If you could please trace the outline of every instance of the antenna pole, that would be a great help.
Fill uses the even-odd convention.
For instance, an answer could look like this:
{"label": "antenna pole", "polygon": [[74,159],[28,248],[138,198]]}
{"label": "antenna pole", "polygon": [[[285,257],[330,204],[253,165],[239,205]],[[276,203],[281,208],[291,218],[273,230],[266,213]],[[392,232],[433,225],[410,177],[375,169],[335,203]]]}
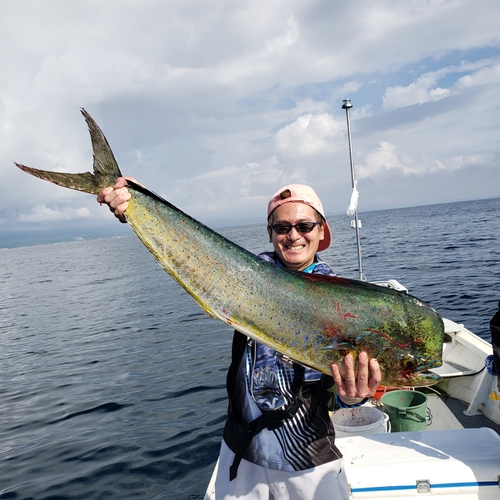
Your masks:
{"label": "antenna pole", "polygon": [[[344,99],[343,102],[342,109],[345,109],[346,113],[347,125],[348,139],[351,175],[351,178],[353,193],[356,188],[355,170],[354,166],[352,148],[352,143],[350,121],[350,116],[349,111],[353,106],[350,99]],[[359,280],[362,281],[366,281],[366,278],[363,273],[362,266],[361,244],[360,243],[359,223],[357,205],[357,199],[356,201],[356,205],[354,210],[356,238],[358,258]]]}

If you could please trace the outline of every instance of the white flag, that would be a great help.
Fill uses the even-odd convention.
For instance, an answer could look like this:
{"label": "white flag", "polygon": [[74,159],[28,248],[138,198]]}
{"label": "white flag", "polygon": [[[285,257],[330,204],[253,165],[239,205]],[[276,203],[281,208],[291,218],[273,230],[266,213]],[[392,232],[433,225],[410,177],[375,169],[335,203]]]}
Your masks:
{"label": "white flag", "polygon": [[357,180],[354,180],[354,185],[351,196],[350,203],[347,209],[347,215],[353,215],[356,211],[358,204],[359,193],[357,189]]}

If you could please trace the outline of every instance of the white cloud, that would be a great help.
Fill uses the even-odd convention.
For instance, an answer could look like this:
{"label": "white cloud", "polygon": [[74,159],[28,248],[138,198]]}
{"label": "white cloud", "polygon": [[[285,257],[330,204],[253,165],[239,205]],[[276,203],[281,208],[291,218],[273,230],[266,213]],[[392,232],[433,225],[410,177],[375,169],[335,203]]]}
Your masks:
{"label": "white cloud", "polygon": [[353,80],[343,84],[340,88],[336,89],[332,95],[332,98],[339,99],[348,98],[351,93],[355,93],[359,91],[363,87],[364,83],[360,81]]}
{"label": "white cloud", "polygon": [[396,152],[396,146],[386,141],[381,141],[379,147],[366,156],[361,164],[355,166],[357,179],[370,178],[374,178],[392,171],[408,176],[413,175],[423,176],[430,173],[443,172],[451,173],[458,170],[476,166],[495,165],[495,155],[487,154],[468,155],[445,157],[429,162],[422,154],[417,161],[413,156],[404,155],[400,158]]}
{"label": "white cloud", "polygon": [[[451,95],[456,95],[466,90],[480,85],[493,84],[500,84],[500,61],[497,59],[479,61],[475,63],[465,62],[458,66],[451,66],[435,71],[426,73],[407,86],[400,86],[388,87],[383,97],[383,104],[384,108],[389,110],[415,104],[422,104],[428,102],[434,102]],[[456,83],[448,88],[443,88],[438,85],[438,81],[445,76],[466,72],[467,70],[470,74],[457,78]]]}
{"label": "white cloud", "polygon": [[441,160],[436,160],[436,166],[433,170],[439,171],[444,170],[451,172],[470,167],[488,165],[495,165],[496,161],[494,155],[488,154],[480,154],[476,155],[471,155],[457,156]]}
{"label": "white cloud", "polygon": [[[189,213],[202,213],[206,216],[222,218],[228,218],[238,211],[242,211],[241,216],[246,217],[252,217],[251,210],[252,206],[264,207],[267,202],[266,195],[274,191],[274,184],[279,182],[283,169],[274,155],[259,162],[248,163],[240,167],[228,166],[202,174],[196,176],[186,177],[177,182],[174,189],[168,193],[161,194],[168,199],[185,198],[185,204],[181,208]],[[221,204],[221,199],[229,202]],[[191,193],[192,196],[186,197],[186,193]]]}
{"label": "white cloud", "polygon": [[396,86],[387,88],[383,98],[383,104],[385,109],[391,109],[398,108],[415,104],[420,104],[431,101],[436,101],[450,94],[450,90],[438,87],[436,87],[438,80],[449,72],[447,69],[426,73],[410,84],[406,86]]}
{"label": "white cloud", "polygon": [[396,147],[395,145],[385,141],[380,143],[380,147],[365,157],[364,165],[356,166],[356,174],[359,179],[374,176],[383,172],[393,170],[402,172],[404,174],[414,174],[421,173],[421,169],[414,164],[414,160],[409,157],[405,159],[405,162],[401,161],[395,151]]}
{"label": "white cloud", "polygon": [[333,147],[333,141],[336,137],[344,132],[345,126],[328,113],[323,113],[314,115],[309,113],[299,117],[292,123],[279,130],[276,135],[276,144],[279,151],[291,156],[308,156],[331,151]]}
{"label": "white cloud", "polygon": [[76,219],[88,218],[92,215],[90,211],[87,207],[75,208],[69,208],[71,207],[60,209],[57,205],[52,208],[45,205],[35,205],[29,214],[19,214],[18,219],[19,222],[45,222],[66,221]]}
{"label": "white cloud", "polygon": [[287,21],[287,30],[282,34],[266,42],[266,45],[263,56],[275,55],[278,53],[282,53],[288,49],[298,40],[298,27],[297,23],[292,15]]}
{"label": "white cloud", "polygon": [[498,85],[500,82],[500,60],[496,59],[489,64],[485,65],[476,71],[468,75],[459,78],[455,86],[457,90],[465,89],[481,85],[487,85],[491,84]]}

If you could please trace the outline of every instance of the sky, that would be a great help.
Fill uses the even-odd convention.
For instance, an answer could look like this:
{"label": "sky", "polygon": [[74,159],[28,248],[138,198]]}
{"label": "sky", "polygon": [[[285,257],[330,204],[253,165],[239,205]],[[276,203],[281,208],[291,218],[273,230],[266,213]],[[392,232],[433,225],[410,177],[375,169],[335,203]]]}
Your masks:
{"label": "sky", "polygon": [[124,175],[130,175],[190,215],[213,227],[264,221],[269,197],[289,182],[310,184],[321,197],[327,214],[345,214],[351,195],[351,178],[344,98],[352,101],[350,115],[354,164],[359,194],[359,212],[500,196],[500,2],[493,0],[104,0],[0,0],[0,230],[118,224],[107,209],[98,205],[95,196],[65,189],[31,177],[16,168],[14,162],[46,170],[77,172],[92,171],[92,152],[88,132],[79,108],[86,108],[105,133]]}

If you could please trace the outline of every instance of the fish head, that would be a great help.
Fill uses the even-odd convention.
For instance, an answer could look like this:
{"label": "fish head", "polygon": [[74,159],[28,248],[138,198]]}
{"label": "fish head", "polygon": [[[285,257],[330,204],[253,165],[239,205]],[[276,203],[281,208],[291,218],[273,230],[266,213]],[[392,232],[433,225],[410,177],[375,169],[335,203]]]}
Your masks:
{"label": "fish head", "polygon": [[401,325],[394,322],[382,334],[377,330],[378,335],[370,339],[370,347],[374,349],[372,355],[378,359],[383,373],[382,385],[387,385],[399,387],[421,387],[433,385],[439,382],[441,377],[427,370],[441,366],[442,361],[444,334],[444,324],[438,313],[430,307],[424,308],[418,300],[415,315],[407,317],[407,322]]}
{"label": "fish head", "polygon": [[407,353],[401,353],[397,356],[392,355],[387,359],[384,360],[384,355],[379,358],[382,374],[382,380],[380,385],[395,387],[425,387],[433,385],[437,383],[441,380],[440,376],[430,371],[429,368],[434,368],[441,365],[441,356],[436,356],[431,358],[413,353],[405,352]]}
{"label": "fish head", "polygon": [[441,379],[440,376],[432,372],[426,370],[426,371],[410,373],[402,373],[398,374],[393,372],[388,378],[383,376],[380,385],[388,387],[409,388],[427,387],[439,383]]}

